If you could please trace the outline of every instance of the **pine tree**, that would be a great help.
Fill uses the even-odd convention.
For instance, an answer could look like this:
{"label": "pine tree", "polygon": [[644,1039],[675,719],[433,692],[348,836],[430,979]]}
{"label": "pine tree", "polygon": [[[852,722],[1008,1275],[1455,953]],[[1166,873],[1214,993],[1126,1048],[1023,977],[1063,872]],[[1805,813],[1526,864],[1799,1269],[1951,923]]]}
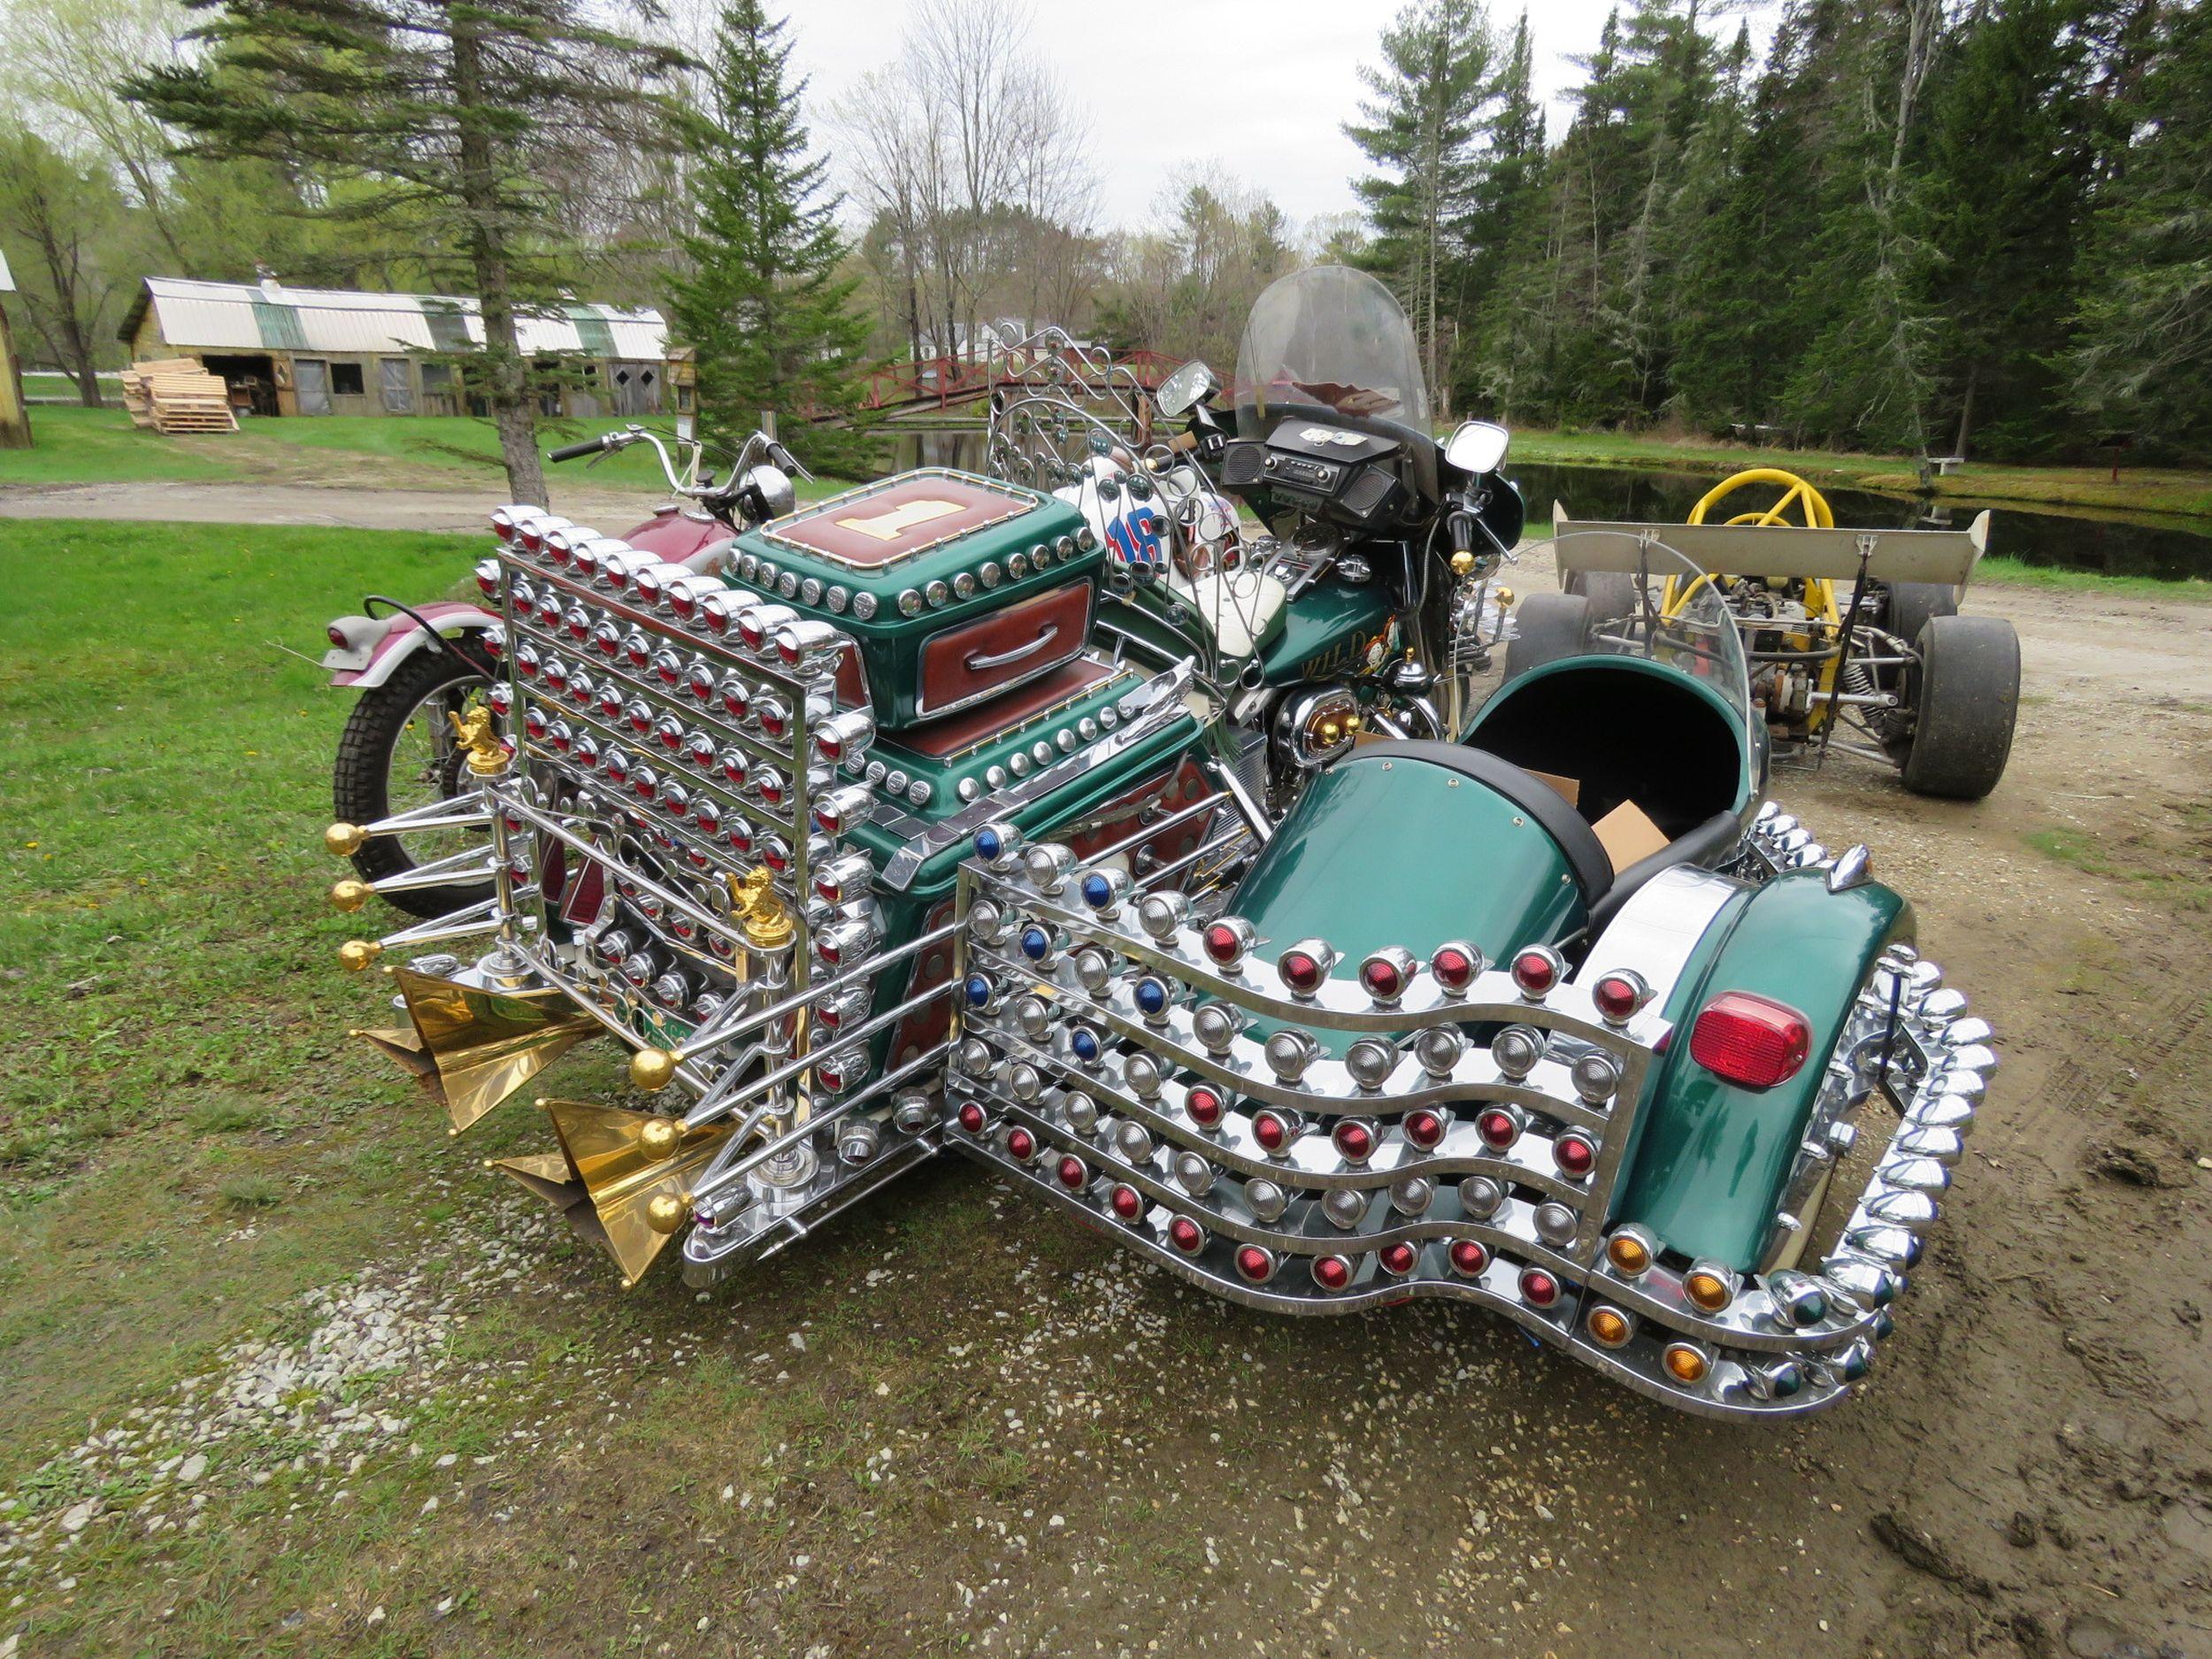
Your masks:
{"label": "pine tree", "polygon": [[2121,155],[2080,258],[2079,341],[2069,361],[2076,402],[2094,425],[2092,439],[2127,437],[2148,451],[2198,458],[2212,453],[2212,9],[2167,8],[2122,125],[2135,134]]}
{"label": "pine tree", "polygon": [[1343,129],[1383,172],[1354,183],[1377,230],[1368,257],[1404,303],[1422,349],[1425,380],[1434,394],[1448,390],[1440,372],[1448,356],[1450,318],[1459,300],[1457,268],[1463,256],[1466,221],[1477,207],[1482,168],[1477,148],[1480,119],[1487,98],[1494,48],[1486,15],[1477,0],[1413,0],[1382,35],[1382,67],[1362,67],[1362,78],[1372,96],[1361,104],[1362,120]]}
{"label": "pine tree", "polygon": [[155,69],[126,83],[124,95],[188,137],[182,154],[219,161],[250,157],[300,167],[341,181],[319,211],[332,220],[410,229],[422,238],[416,253],[432,278],[472,288],[480,302],[485,345],[465,365],[492,411],[513,500],[543,503],[547,495],[534,436],[534,386],[518,342],[518,316],[557,306],[581,255],[549,176],[582,167],[610,136],[661,116],[657,86],[686,59],[672,49],[642,43],[597,25],[584,0],[501,0],[496,8],[446,4],[444,0],[188,0],[210,19],[194,33],[206,50],[197,61]]}
{"label": "pine tree", "polygon": [[2068,416],[2054,357],[2066,342],[2072,288],[2065,278],[2081,233],[2093,153],[2087,127],[2081,0],[2015,0],[2008,6],[1972,15],[1934,82],[1926,147],[1910,204],[1916,235],[1929,255],[1923,295],[1939,323],[1939,391],[1956,416],[1948,422],[1950,452],[1965,454],[1982,411],[1982,447],[2001,458],[2046,452],[2062,438]]}
{"label": "pine tree", "polygon": [[799,107],[806,81],[790,75],[786,20],[769,19],[760,0],[729,0],[721,15],[716,54],[709,67],[706,104],[689,141],[696,157],[697,231],[683,240],[695,270],[673,282],[672,311],[680,334],[696,349],[703,426],[726,442],[741,439],[771,410],[780,417],[782,440],[810,465],[828,471],[852,466],[860,457],[864,436],[852,424],[859,396],[855,373],[871,331],[870,319],[852,302],[859,280],[840,272],[849,250],[833,218],[841,198],[825,192],[826,164],[811,156]]}

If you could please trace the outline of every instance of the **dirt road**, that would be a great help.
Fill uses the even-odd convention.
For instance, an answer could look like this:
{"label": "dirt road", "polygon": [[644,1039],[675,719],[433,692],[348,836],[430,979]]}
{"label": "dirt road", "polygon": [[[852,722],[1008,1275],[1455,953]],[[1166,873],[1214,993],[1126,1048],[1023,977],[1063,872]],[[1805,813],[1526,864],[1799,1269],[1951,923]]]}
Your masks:
{"label": "dirt road", "polygon": [[[473,534],[485,528],[485,514],[502,499],[495,481],[478,488],[391,488],[358,482],[328,486],[303,483],[108,483],[0,488],[0,518],[52,518],[306,526]],[[578,522],[627,526],[642,519],[652,500],[638,490],[565,488],[554,489],[554,508]]]}

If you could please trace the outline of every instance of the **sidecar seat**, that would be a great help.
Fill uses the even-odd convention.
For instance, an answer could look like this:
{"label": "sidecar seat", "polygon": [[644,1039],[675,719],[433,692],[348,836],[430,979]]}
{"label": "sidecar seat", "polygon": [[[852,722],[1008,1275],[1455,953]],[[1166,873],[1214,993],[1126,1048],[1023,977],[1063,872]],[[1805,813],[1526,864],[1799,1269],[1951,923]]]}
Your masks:
{"label": "sidecar seat", "polygon": [[1590,932],[1598,933],[1623,902],[1653,875],[1677,864],[1713,864],[1736,846],[1752,787],[1743,720],[1717,694],[1676,670],[1632,657],[1586,656],[1549,663],[1505,684],[1478,713],[1465,743],[1524,769],[1577,780],[1579,794],[1574,810],[1586,827],[1624,803],[1633,802],[1669,839],[1667,847],[1614,874],[1591,907]]}

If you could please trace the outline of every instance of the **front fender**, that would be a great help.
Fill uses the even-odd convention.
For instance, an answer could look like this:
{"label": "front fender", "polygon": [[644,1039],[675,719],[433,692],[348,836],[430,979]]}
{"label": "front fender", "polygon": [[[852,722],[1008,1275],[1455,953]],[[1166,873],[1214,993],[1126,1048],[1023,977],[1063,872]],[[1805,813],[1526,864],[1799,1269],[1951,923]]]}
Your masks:
{"label": "front fender", "polygon": [[[1804,1138],[1826,1066],[1853,1002],[1885,947],[1913,934],[1913,910],[1898,894],[1877,883],[1831,893],[1823,870],[1810,869],[1780,875],[1752,895],[1699,953],[1705,964],[1683,974],[1665,1008],[1675,1037],[1643,1112],[1631,1170],[1616,1210],[1617,1219],[1640,1223],[1672,1248],[1747,1271],[1756,1264]],[[1795,1076],[1769,1090],[1743,1089],[1706,1071],[1690,1056],[1689,1030],[1701,1008],[1727,991],[1745,991],[1783,1002],[1804,1014],[1813,1031],[1808,1059]]]}
{"label": "front fender", "polygon": [[[387,618],[341,618],[333,625],[347,634],[349,644],[326,653],[321,665],[333,671],[332,686],[365,691],[383,685],[404,661],[434,643],[411,615],[397,613]],[[477,605],[459,602],[434,602],[414,607],[415,612],[441,636],[448,637],[500,626],[500,617]]]}

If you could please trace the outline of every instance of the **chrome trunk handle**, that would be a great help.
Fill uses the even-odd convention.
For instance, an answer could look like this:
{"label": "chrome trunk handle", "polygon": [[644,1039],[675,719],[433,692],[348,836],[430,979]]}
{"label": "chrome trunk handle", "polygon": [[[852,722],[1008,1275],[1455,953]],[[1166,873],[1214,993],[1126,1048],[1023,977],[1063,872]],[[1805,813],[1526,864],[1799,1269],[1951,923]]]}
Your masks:
{"label": "chrome trunk handle", "polygon": [[1001,653],[991,655],[972,653],[964,659],[964,666],[971,672],[979,672],[1012,664],[1033,656],[1046,648],[1057,635],[1059,629],[1056,623],[1048,625],[1036,639],[1025,645]]}

